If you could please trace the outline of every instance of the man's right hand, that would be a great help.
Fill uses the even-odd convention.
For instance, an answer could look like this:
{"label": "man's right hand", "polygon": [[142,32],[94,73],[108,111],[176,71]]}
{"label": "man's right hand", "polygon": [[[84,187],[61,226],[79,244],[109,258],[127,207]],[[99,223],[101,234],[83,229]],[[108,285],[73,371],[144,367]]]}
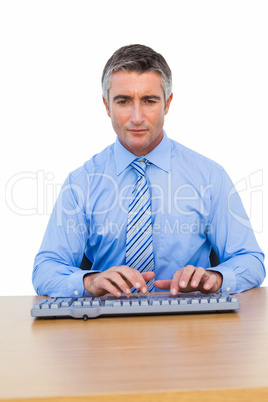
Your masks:
{"label": "man's right hand", "polygon": [[137,270],[125,265],[112,267],[102,272],[98,273],[94,273],[84,276],[83,282],[85,290],[94,295],[98,297],[110,293],[117,297],[121,297],[122,293],[129,294],[131,293],[131,287],[138,289],[143,293],[147,293],[147,287],[146,282],[150,281],[155,275],[152,271],[141,273]]}

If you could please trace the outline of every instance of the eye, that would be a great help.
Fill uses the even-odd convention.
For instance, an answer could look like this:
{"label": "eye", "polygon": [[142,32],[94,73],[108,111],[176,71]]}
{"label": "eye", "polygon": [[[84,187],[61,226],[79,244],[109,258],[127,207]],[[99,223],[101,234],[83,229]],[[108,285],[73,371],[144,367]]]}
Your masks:
{"label": "eye", "polygon": [[147,104],[151,104],[150,105],[158,103],[154,100],[150,99],[146,99],[144,102]]}

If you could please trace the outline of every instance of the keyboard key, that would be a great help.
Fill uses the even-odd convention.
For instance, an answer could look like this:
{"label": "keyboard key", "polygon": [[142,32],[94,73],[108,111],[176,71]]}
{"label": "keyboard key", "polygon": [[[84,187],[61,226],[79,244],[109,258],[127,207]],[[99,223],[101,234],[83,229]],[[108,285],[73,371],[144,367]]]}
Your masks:
{"label": "keyboard key", "polygon": [[170,304],[169,300],[163,300],[162,302],[162,306],[163,304],[165,306]]}
{"label": "keyboard key", "polygon": [[63,299],[62,304],[61,302],[62,307],[68,307],[73,303],[73,299],[71,298],[66,298],[68,299]]}
{"label": "keyboard key", "polygon": [[218,301],[220,303],[225,303],[226,301],[226,297],[220,297]]}
{"label": "keyboard key", "polygon": [[112,307],[114,304],[114,300],[105,300],[104,305],[108,307]]}
{"label": "keyboard key", "polygon": [[54,309],[59,309],[60,307],[60,303],[58,302],[54,302],[51,304],[51,308]]}
{"label": "keyboard key", "polygon": [[238,301],[238,299],[234,296],[233,295],[230,299],[230,302],[233,303],[237,303]]}
{"label": "keyboard key", "polygon": [[42,304],[41,307],[43,309],[49,309],[50,306],[48,302],[46,302]]}
{"label": "keyboard key", "polygon": [[140,304],[142,306],[148,306],[148,301],[146,300],[142,300]]}
{"label": "keyboard key", "polygon": [[216,304],[217,303],[217,299],[215,298],[210,298],[209,301],[210,304]]}
{"label": "keyboard key", "polygon": [[90,300],[87,299],[83,301],[82,305],[85,306],[90,306],[91,304],[91,300]]}

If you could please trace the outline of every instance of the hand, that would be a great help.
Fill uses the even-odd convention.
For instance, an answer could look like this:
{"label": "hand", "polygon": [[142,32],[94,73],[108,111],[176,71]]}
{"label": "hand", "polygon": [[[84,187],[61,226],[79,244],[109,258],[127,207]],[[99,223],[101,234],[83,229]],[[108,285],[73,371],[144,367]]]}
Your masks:
{"label": "hand", "polygon": [[204,293],[214,293],[221,287],[222,283],[222,275],[218,272],[210,270],[206,270],[200,267],[197,268],[191,265],[189,265],[176,271],[174,275],[172,280],[156,280],[154,283],[155,287],[164,290],[169,290],[175,296],[178,292],[187,293],[197,291]]}
{"label": "hand", "polygon": [[112,267],[102,272],[98,273],[94,273],[84,276],[83,283],[84,281],[84,289],[96,296],[102,296],[107,293],[111,293],[117,297],[121,296],[123,291],[126,294],[130,294],[133,286],[137,289],[140,289],[142,293],[147,293],[147,287],[146,282],[150,281],[155,275],[152,271],[142,273],[135,269],[124,265],[122,266],[118,266]]}

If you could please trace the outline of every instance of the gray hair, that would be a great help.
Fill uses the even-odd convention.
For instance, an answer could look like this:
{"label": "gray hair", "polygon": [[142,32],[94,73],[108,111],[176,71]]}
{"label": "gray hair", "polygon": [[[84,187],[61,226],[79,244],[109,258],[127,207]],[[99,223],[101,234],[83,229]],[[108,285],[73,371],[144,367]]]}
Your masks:
{"label": "gray hair", "polygon": [[165,96],[165,104],[172,91],[172,73],[164,57],[149,47],[143,45],[135,44],[134,45],[130,45],[119,48],[111,57],[107,62],[104,68],[102,76],[102,86],[103,96],[108,104],[108,95],[110,87],[110,78],[113,73],[120,70],[130,72],[134,71],[140,73],[153,71],[159,74],[162,80],[162,86]]}

